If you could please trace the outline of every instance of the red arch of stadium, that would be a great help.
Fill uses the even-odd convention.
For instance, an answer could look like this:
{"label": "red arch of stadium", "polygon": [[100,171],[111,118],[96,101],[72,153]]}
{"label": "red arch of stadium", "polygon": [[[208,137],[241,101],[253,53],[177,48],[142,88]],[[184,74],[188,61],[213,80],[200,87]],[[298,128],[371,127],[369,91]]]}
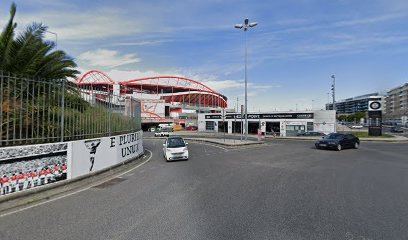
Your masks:
{"label": "red arch of stadium", "polygon": [[[188,103],[194,105],[198,105],[202,107],[216,107],[227,108],[227,97],[217,92],[205,85],[195,80],[176,76],[158,76],[153,77],[135,79],[119,82],[121,94],[131,94],[136,91],[137,92],[153,94],[160,94],[161,98],[165,100],[166,103],[172,103],[177,102]],[[91,70],[80,77],[76,82],[78,87],[105,91],[110,94],[112,91],[115,82],[106,74],[97,70]]]}

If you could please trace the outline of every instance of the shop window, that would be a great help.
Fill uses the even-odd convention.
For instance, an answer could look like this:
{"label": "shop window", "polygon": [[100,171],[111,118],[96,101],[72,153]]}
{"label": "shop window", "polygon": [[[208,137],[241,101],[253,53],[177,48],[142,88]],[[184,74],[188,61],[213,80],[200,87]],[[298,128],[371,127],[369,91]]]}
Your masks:
{"label": "shop window", "polygon": [[314,131],[313,122],[307,122],[307,132]]}
{"label": "shop window", "polygon": [[206,130],[209,131],[214,131],[214,121],[206,121]]}

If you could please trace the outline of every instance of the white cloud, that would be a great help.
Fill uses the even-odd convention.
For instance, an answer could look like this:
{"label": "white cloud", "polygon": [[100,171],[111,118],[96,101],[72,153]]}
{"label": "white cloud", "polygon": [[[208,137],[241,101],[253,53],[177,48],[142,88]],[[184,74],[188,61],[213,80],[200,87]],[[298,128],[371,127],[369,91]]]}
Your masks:
{"label": "white cloud", "polygon": [[56,10],[49,10],[45,11],[21,14],[17,11],[16,20],[20,29],[33,22],[41,22],[48,26],[50,30],[58,34],[58,39],[62,41],[78,41],[98,39],[103,39],[111,37],[123,36],[136,34],[142,32],[143,30],[142,26],[146,26],[143,20],[138,21],[142,24],[135,24],[121,11],[110,8],[101,8],[85,11],[74,11],[70,9],[66,11]]}
{"label": "white cloud", "polygon": [[132,63],[140,62],[141,60],[140,58],[136,58],[134,54],[126,54],[120,55],[117,51],[105,49],[98,49],[94,51],[88,51],[83,53],[79,55],[78,59],[88,65],[98,67],[103,67],[112,68]]}
{"label": "white cloud", "polygon": [[373,24],[381,22],[384,22],[396,19],[408,17],[407,16],[406,14],[397,13],[393,13],[391,14],[387,14],[379,16],[371,17],[366,18],[356,19],[341,21],[334,23],[334,26],[338,26],[342,27],[358,25],[369,24]]}
{"label": "white cloud", "polygon": [[151,40],[139,41],[121,42],[112,44],[112,45],[117,46],[154,46],[159,45],[165,43],[171,42],[174,40],[165,39],[167,40]]}

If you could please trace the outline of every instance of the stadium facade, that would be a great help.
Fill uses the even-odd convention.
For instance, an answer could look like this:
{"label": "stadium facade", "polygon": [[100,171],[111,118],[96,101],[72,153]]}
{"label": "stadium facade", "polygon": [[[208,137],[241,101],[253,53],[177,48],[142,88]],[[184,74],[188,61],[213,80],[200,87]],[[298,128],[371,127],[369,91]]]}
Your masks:
{"label": "stadium facade", "polygon": [[195,80],[177,76],[159,76],[135,79],[131,79],[126,81],[116,81],[104,73],[97,70],[91,70],[77,79],[75,83],[82,94],[87,95],[87,99],[92,99],[93,102],[102,102],[112,104],[119,106],[126,106],[126,97],[131,97],[137,99],[141,102],[141,109],[142,125],[144,128],[161,123],[173,123],[185,126],[197,126],[197,113],[219,113],[224,108],[228,108],[228,101],[227,97],[215,91],[206,85]]}

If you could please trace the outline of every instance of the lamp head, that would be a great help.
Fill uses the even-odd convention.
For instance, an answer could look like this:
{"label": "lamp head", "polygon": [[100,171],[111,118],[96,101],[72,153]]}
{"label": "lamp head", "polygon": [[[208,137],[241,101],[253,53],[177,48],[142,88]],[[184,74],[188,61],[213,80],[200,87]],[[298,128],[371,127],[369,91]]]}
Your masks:
{"label": "lamp head", "polygon": [[242,29],[243,27],[243,25],[241,24],[236,24],[234,27],[238,29]]}

